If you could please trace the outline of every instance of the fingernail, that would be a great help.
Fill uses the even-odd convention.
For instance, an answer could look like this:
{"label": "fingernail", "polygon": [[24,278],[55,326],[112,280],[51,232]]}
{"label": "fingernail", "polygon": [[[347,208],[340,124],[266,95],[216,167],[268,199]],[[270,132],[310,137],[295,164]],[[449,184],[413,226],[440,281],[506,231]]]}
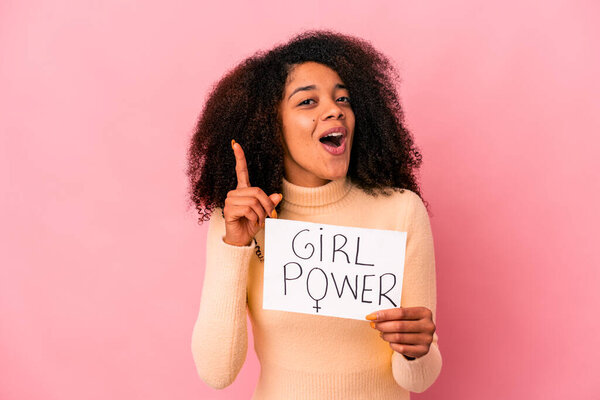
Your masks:
{"label": "fingernail", "polygon": [[377,313],[375,312],[370,314],[365,317],[368,320],[376,320],[377,318]]}
{"label": "fingernail", "polygon": [[277,218],[277,213],[275,209],[274,209],[271,215],[272,218]]}
{"label": "fingernail", "polygon": [[264,220],[261,225],[261,228],[264,228],[265,224]]}
{"label": "fingernail", "polygon": [[279,192],[280,200],[278,201],[281,201],[283,197],[284,196],[280,193]]}
{"label": "fingernail", "polygon": [[234,139],[231,140],[231,146],[233,150],[234,148],[235,143],[236,143]]}
{"label": "fingernail", "polygon": [[375,327],[375,323],[374,322],[370,322],[370,326],[374,329]]}

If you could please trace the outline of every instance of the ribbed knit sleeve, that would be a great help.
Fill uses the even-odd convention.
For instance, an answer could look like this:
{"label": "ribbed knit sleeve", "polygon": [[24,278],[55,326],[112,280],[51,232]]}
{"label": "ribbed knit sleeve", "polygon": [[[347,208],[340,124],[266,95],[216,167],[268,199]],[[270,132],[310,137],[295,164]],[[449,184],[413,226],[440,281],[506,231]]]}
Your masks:
{"label": "ribbed knit sleeve", "polygon": [[192,333],[192,354],[200,378],[213,388],[221,389],[231,384],[235,379],[245,361],[247,350],[247,327],[246,320],[248,268],[253,251],[253,246],[233,246],[224,242],[225,230],[224,220],[221,214],[221,209],[217,207],[211,215],[206,244],[206,265],[198,317]]}
{"label": "ribbed knit sleeve", "polygon": [[[406,216],[405,225],[408,233],[407,238],[403,290],[401,303],[402,307],[427,307],[432,311],[434,324],[436,320],[436,284],[434,246],[428,213],[420,197],[413,192],[409,192],[411,199]],[[439,375],[442,367],[442,358],[438,346],[438,334],[434,333],[433,341],[427,354],[414,360],[408,360],[402,355],[394,351],[392,357],[392,370],[394,378],[399,385],[412,392],[422,392],[432,385]]]}

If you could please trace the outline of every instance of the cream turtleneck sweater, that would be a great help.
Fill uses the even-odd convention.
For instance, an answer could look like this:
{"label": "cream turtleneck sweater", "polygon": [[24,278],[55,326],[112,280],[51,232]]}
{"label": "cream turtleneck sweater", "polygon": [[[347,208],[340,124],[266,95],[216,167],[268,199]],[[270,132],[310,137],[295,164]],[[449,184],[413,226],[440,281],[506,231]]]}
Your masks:
{"label": "cream turtleneck sweater", "polygon": [[[260,377],[253,396],[255,400],[306,399],[381,399],[409,399],[409,391],[422,392],[434,382],[440,373],[442,361],[436,332],[429,352],[424,356],[411,361],[393,350],[366,321],[262,309],[263,265],[255,252],[254,242],[248,246],[233,246],[224,242],[225,230],[221,209],[214,209],[208,228],[206,267],[198,317],[192,335],[192,352],[199,376],[213,388],[224,388],[234,381],[245,360],[247,349],[247,309],[252,323],[255,350],[261,365]],[[390,196],[370,196],[343,178],[315,188],[297,186],[284,179],[279,218],[338,225],[403,231],[408,232],[401,307],[425,306],[431,310],[436,321],[436,289],[434,248],[428,215],[422,200],[413,191],[395,192]],[[255,236],[264,254],[264,229]]]}

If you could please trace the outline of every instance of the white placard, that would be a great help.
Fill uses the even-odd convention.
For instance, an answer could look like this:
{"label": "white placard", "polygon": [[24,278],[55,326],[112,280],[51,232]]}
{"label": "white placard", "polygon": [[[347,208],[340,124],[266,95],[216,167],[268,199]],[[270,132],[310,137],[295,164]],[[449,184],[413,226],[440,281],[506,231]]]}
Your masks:
{"label": "white placard", "polygon": [[368,229],[281,219],[267,219],[265,225],[263,309],[287,311],[318,315],[364,320],[366,315],[377,310],[400,307],[407,233],[391,230]]}

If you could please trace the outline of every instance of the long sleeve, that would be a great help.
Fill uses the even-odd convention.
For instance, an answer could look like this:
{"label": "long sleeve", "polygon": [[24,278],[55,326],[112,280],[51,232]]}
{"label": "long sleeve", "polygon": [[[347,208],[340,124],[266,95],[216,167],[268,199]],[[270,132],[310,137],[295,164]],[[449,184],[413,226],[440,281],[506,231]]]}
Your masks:
{"label": "long sleeve", "polygon": [[206,265],[198,317],[193,330],[191,348],[198,374],[204,382],[214,388],[221,389],[231,384],[235,379],[245,361],[247,350],[247,327],[246,320],[248,270],[253,248],[249,246],[233,246],[224,242],[225,228],[224,220],[221,214],[221,208],[213,210],[209,224],[206,246]]}
{"label": "long sleeve", "polygon": [[[430,223],[427,211],[420,197],[413,192],[409,192],[412,198],[406,216],[405,224],[408,234],[407,238],[403,290],[401,302],[401,307],[414,307],[421,306],[429,308],[432,312],[434,324],[436,320],[436,284],[434,246]],[[442,359],[438,344],[438,334],[434,333],[433,341],[427,354],[414,360],[408,360],[401,354],[394,351],[392,355],[392,370],[394,378],[399,385],[410,391],[420,393],[430,387],[440,374],[442,365]]]}

